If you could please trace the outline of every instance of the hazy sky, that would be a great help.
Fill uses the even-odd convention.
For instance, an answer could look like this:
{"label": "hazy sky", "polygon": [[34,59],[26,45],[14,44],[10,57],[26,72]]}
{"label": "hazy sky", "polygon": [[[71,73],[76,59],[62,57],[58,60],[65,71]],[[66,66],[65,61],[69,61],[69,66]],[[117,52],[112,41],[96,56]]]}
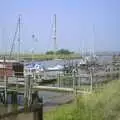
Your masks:
{"label": "hazy sky", "polygon": [[[58,48],[65,48],[77,51],[83,48],[89,49],[95,47],[95,51],[112,50],[120,50],[120,0],[0,0],[0,50],[5,51],[5,50],[9,51],[10,49],[13,38],[15,31],[18,15],[20,14],[22,15],[21,26],[21,47],[22,51],[29,52],[33,49],[37,52],[43,52],[53,48],[52,30],[53,18],[55,12],[57,16],[57,42]],[[32,34],[35,34],[38,40],[37,42],[32,40]],[[95,35],[93,29],[93,25],[95,25]],[[16,45],[15,49],[17,49],[17,42],[14,44]]]}

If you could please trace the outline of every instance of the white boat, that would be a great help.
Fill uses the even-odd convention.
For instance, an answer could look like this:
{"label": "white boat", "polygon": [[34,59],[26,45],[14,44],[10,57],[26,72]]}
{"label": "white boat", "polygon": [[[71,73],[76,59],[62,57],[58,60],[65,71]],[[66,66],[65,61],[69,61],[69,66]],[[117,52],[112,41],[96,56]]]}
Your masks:
{"label": "white boat", "polygon": [[47,70],[50,71],[59,71],[64,69],[64,66],[60,65],[57,65],[53,67],[48,67]]}
{"label": "white boat", "polygon": [[25,75],[30,74],[32,75],[34,73],[44,72],[45,68],[40,64],[34,63],[29,64],[25,65],[24,69],[24,73]]}
{"label": "white boat", "polygon": [[97,63],[98,59],[97,56],[86,56],[82,58],[79,63],[79,66],[84,65]]}

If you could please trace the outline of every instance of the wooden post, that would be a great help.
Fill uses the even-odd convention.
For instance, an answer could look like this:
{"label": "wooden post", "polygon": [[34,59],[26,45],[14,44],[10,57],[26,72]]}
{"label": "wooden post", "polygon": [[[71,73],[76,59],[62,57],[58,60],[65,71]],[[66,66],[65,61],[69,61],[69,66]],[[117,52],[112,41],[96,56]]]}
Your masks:
{"label": "wooden post", "polygon": [[11,96],[12,99],[11,100],[13,105],[17,105],[17,92],[16,91],[12,91],[12,98]]}
{"label": "wooden post", "polygon": [[72,74],[73,78],[73,89],[75,89],[75,72],[73,70],[73,76]]}
{"label": "wooden post", "polygon": [[28,75],[25,79],[25,86],[24,99],[24,103],[25,111],[27,112],[28,111],[28,107],[31,105],[32,101],[32,83],[33,83],[30,75]]}
{"label": "wooden post", "polygon": [[25,81],[25,85],[24,98],[24,104],[25,112],[27,112],[28,106],[28,80],[26,76]]}
{"label": "wooden post", "polygon": [[40,104],[39,105],[35,104],[37,105],[36,108],[33,109],[35,109],[33,113],[33,120],[43,120],[43,99],[41,97],[39,101],[40,101]]}
{"label": "wooden post", "polygon": [[79,82],[78,84],[80,89],[81,84],[81,78],[79,74],[79,81],[78,79]]}
{"label": "wooden post", "polygon": [[18,91],[18,77],[14,78],[16,79],[16,91]]}
{"label": "wooden post", "polygon": [[76,74],[74,70],[73,72],[73,86],[75,99],[76,101],[77,95],[77,89],[75,84],[76,80]]}
{"label": "wooden post", "polygon": [[58,87],[60,87],[60,74],[58,72]]}
{"label": "wooden post", "polygon": [[28,102],[28,106],[30,106],[32,102],[32,93],[33,81],[30,75],[28,79],[29,81],[29,87],[28,85],[29,89]]}
{"label": "wooden post", "polygon": [[6,106],[7,103],[7,78],[5,74],[4,77],[4,82],[5,86],[4,93],[4,100]]}
{"label": "wooden post", "polygon": [[4,83],[5,87],[4,92],[4,102],[6,106],[7,103],[7,80],[6,67],[6,59],[4,55],[4,62],[3,66],[4,70]]}
{"label": "wooden post", "polygon": [[98,86],[97,76],[93,77],[96,79],[96,88],[97,90]]}
{"label": "wooden post", "polygon": [[33,81],[36,82],[36,75],[34,71],[33,74]]}
{"label": "wooden post", "polygon": [[[16,108],[18,107],[17,102],[17,91],[12,91],[11,102],[12,100],[12,110],[13,112],[17,112],[18,109]],[[10,119],[15,120],[16,120],[17,114],[14,114],[14,115],[10,117]]]}
{"label": "wooden post", "polygon": [[93,87],[93,72],[91,68],[90,75],[91,84],[90,89],[92,93]]}

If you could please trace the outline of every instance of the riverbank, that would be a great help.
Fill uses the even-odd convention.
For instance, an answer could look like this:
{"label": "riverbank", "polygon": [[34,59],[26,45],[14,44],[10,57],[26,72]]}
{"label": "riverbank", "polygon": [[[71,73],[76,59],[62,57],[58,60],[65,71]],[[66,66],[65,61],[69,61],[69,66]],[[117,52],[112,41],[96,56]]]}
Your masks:
{"label": "riverbank", "polygon": [[78,97],[77,102],[78,103],[73,103],[69,105],[65,105],[59,108],[57,108],[50,112],[46,113],[44,117],[45,119],[46,120],[80,120],[91,120],[89,119],[96,120],[119,120],[120,116],[120,107],[119,103],[120,99],[120,81],[116,80],[107,84],[104,89],[100,92],[97,92],[90,95],[84,96],[82,96]]}

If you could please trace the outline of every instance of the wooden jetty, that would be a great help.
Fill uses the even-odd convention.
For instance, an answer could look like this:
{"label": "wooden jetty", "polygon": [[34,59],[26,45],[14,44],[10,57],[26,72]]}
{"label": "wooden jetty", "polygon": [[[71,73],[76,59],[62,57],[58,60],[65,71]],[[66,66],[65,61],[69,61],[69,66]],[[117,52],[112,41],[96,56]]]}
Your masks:
{"label": "wooden jetty", "polygon": [[[15,118],[16,120],[17,116],[20,117],[20,114],[25,113],[29,114],[27,113],[33,113],[33,117],[32,120],[43,120],[43,102],[41,98],[41,101],[39,103],[33,104],[29,106],[25,107],[25,105],[23,108],[17,109],[13,108],[15,109],[11,109],[13,110],[10,112],[0,114],[0,120],[4,120],[6,118],[11,118],[12,116],[13,120]],[[23,120],[25,119],[23,118],[22,118]]]}
{"label": "wooden jetty", "polygon": [[[20,91],[18,91],[18,86],[16,86],[16,89],[12,90],[14,89],[9,88],[8,84],[3,85],[5,86],[0,86],[0,102],[6,105],[6,106],[8,105],[7,98],[8,94],[12,95],[11,96],[11,103],[13,107],[12,111],[8,112],[9,113],[0,114],[0,120],[2,120],[8,118],[12,116],[12,117],[16,116],[15,117],[19,114],[26,112],[33,112],[33,120],[43,120],[43,102],[42,98],[39,98],[37,90],[36,92],[33,92],[32,89],[32,80],[30,80],[30,76],[29,75],[27,80],[26,78],[24,89],[24,93],[23,91],[22,95],[24,95],[24,107],[19,109],[16,107],[18,106],[17,99],[17,95],[20,95],[21,94]],[[7,82],[6,80],[5,82]]]}

